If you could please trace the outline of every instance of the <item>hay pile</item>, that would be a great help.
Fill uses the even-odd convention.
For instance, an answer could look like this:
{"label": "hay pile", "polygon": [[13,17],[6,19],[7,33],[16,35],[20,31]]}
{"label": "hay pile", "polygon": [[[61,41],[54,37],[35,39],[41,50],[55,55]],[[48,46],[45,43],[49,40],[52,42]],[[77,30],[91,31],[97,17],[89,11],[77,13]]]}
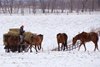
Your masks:
{"label": "hay pile", "polygon": [[7,39],[11,36],[13,36],[18,37],[19,35],[19,29],[17,28],[13,28],[9,29],[9,31],[7,33],[3,34],[3,41],[4,45],[7,45]]}
{"label": "hay pile", "polygon": [[24,35],[24,40],[27,40],[25,41],[31,42],[31,37],[35,35],[36,35],[36,34],[29,32],[25,32]]}
{"label": "hay pile", "polygon": [[[20,36],[19,33],[19,29],[17,28],[11,28],[13,29],[9,29],[8,33],[6,33],[3,35],[3,39],[4,45],[8,44],[6,43],[8,38],[11,36],[15,37],[19,37]],[[24,40],[28,41],[29,43],[31,41],[31,37],[35,35],[37,35],[30,32],[25,32],[24,35]]]}
{"label": "hay pile", "polygon": [[9,29],[8,34],[8,35],[19,36],[20,31],[19,30],[18,28],[12,28],[14,29]]}
{"label": "hay pile", "polygon": [[9,31],[18,32],[20,32],[20,29],[18,28],[12,28],[10,29],[9,30]]}

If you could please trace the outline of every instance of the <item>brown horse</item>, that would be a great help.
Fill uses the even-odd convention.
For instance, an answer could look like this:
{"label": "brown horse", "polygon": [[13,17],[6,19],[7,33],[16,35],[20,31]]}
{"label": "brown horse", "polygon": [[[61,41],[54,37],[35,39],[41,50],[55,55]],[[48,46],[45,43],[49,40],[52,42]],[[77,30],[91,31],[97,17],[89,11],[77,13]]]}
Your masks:
{"label": "brown horse", "polygon": [[68,37],[66,33],[58,33],[57,36],[58,49],[59,52],[60,50],[60,42],[61,44],[61,51],[62,49],[65,50],[65,48],[68,49],[67,42]]}
{"label": "brown horse", "polygon": [[[41,34],[37,35],[33,35],[30,39],[29,41],[24,40],[25,42],[25,43],[29,45],[30,52],[32,52],[32,47],[35,46],[35,49],[37,53],[38,51],[39,49],[40,51],[43,39],[43,35]],[[38,47],[38,50],[37,49]]]}
{"label": "brown horse", "polygon": [[20,40],[19,36],[8,35],[4,35],[4,42],[6,42],[6,44],[3,44],[6,46],[4,48],[8,51],[6,52],[10,52],[10,51],[14,52],[18,50],[17,48],[19,44]]}
{"label": "brown horse", "polygon": [[91,41],[95,44],[94,52],[96,49],[99,50],[98,47],[98,41],[99,37],[98,39],[98,34],[94,32],[86,33],[87,32],[83,32],[79,34],[74,37],[72,43],[73,41],[73,45],[75,45],[76,41],[79,40],[80,40],[81,44],[80,43],[78,51],[80,49],[81,45],[85,45],[84,46],[86,52],[86,48],[85,43]]}

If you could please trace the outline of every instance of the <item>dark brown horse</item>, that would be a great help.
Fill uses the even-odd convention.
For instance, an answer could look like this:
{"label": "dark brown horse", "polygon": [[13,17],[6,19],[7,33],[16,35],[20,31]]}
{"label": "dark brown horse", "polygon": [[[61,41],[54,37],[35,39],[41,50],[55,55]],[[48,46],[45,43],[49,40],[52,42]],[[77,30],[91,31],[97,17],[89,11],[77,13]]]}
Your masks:
{"label": "dark brown horse", "polygon": [[4,47],[7,51],[8,52],[12,51],[13,52],[17,51],[18,50],[17,46],[18,47],[20,40],[19,36],[8,35],[4,35],[4,42],[6,42],[5,47]]}
{"label": "dark brown horse", "polygon": [[[32,52],[32,47],[35,46],[35,49],[37,53],[38,51],[39,49],[40,51],[43,39],[43,35],[41,34],[37,35],[33,35],[30,39],[29,41],[24,40],[25,42],[25,43],[29,45],[30,52]],[[38,50],[37,49],[38,47]]]}
{"label": "dark brown horse", "polygon": [[98,39],[98,34],[94,32],[86,33],[87,32],[83,32],[77,35],[73,38],[73,45],[75,45],[76,41],[79,40],[81,41],[81,44],[80,43],[78,51],[80,49],[81,45],[84,45],[85,50],[86,52],[86,48],[85,43],[91,41],[95,44],[94,52],[96,49],[99,50],[98,47],[98,41],[99,37]]}
{"label": "dark brown horse", "polygon": [[63,49],[64,51],[66,47],[66,50],[68,48],[67,45],[67,41],[68,37],[66,33],[58,33],[57,36],[58,49],[59,52],[60,50],[60,42],[61,44],[61,51]]}

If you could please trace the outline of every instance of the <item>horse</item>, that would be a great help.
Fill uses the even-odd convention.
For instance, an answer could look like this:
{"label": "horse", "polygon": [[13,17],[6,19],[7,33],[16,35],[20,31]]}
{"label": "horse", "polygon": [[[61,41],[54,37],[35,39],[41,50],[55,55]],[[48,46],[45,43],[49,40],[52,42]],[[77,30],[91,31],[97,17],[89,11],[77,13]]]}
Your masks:
{"label": "horse", "polygon": [[[32,51],[32,47],[35,46],[35,49],[37,53],[38,51],[39,50],[40,50],[42,46],[41,47],[43,39],[43,35],[41,34],[37,35],[35,35],[31,36],[29,40],[24,40],[24,44],[25,42],[28,46],[30,50],[31,53]],[[38,47],[38,50],[37,49]]]}
{"label": "horse", "polygon": [[18,47],[20,40],[19,36],[8,35],[4,35],[4,42],[6,42],[6,44],[4,48],[5,50],[6,48],[7,52],[13,51],[12,52],[18,51]]}
{"label": "horse", "polygon": [[85,45],[84,46],[86,52],[86,48],[85,43],[91,41],[95,44],[94,52],[95,51],[97,50],[95,49],[99,50],[98,47],[98,42],[99,38],[97,33],[93,32],[88,32],[90,33],[85,32],[81,32],[83,33],[80,33],[74,37],[73,38],[72,43],[73,47],[77,41],[77,40],[81,40],[79,41],[81,42],[79,46],[78,51],[80,50],[81,45]]}
{"label": "horse", "polygon": [[60,51],[60,42],[61,44],[61,51],[62,49],[65,50],[65,48],[68,49],[67,42],[68,37],[66,33],[58,33],[56,37],[57,39],[58,47],[58,51]]}

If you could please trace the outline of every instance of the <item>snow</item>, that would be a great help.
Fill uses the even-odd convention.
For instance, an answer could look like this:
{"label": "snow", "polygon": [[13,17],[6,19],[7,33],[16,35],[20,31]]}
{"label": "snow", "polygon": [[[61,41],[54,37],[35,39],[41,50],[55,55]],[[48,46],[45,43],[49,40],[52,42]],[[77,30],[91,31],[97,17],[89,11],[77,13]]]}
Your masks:
{"label": "snow", "polygon": [[75,67],[81,67],[79,66],[84,67],[95,67],[93,66],[99,67],[100,65],[99,60],[100,62],[100,53],[96,52],[92,52],[86,51],[87,52],[78,51],[80,52],[76,51],[72,51],[70,52],[42,52],[37,54],[31,53],[19,53],[21,54],[15,53],[0,53],[0,61],[1,59],[0,65],[3,67],[8,67],[6,66],[15,67],[68,67],[66,66]]}
{"label": "snow", "polygon": [[[79,51],[76,49],[75,49],[71,51],[50,51],[53,49],[57,47],[56,36],[57,33],[63,32],[67,34],[68,36],[68,41],[72,42],[71,41],[74,36],[80,32],[84,31],[89,32],[93,29],[100,28],[100,15],[96,14],[91,15],[87,14],[74,15],[58,14],[46,14],[48,15],[42,14],[40,14],[35,15],[23,15],[25,16],[17,15],[11,15],[13,16],[5,15],[1,15],[0,18],[0,32],[0,66],[3,67],[37,67],[81,67],[100,67],[100,52],[98,51],[94,52],[93,50],[94,48],[94,44],[91,42],[87,42],[86,45],[87,50],[88,51],[84,52],[84,47],[82,46]],[[3,43],[3,34],[8,32],[9,28],[18,28],[22,25],[24,25],[25,29],[25,31],[30,31],[34,33],[41,34],[45,35],[44,36],[44,39],[42,44],[43,48],[43,50],[36,54],[34,48],[32,53],[29,52],[25,53],[15,53],[9,52],[11,53],[6,53],[3,48],[4,48]],[[98,43],[99,48],[100,50],[100,39]]]}

